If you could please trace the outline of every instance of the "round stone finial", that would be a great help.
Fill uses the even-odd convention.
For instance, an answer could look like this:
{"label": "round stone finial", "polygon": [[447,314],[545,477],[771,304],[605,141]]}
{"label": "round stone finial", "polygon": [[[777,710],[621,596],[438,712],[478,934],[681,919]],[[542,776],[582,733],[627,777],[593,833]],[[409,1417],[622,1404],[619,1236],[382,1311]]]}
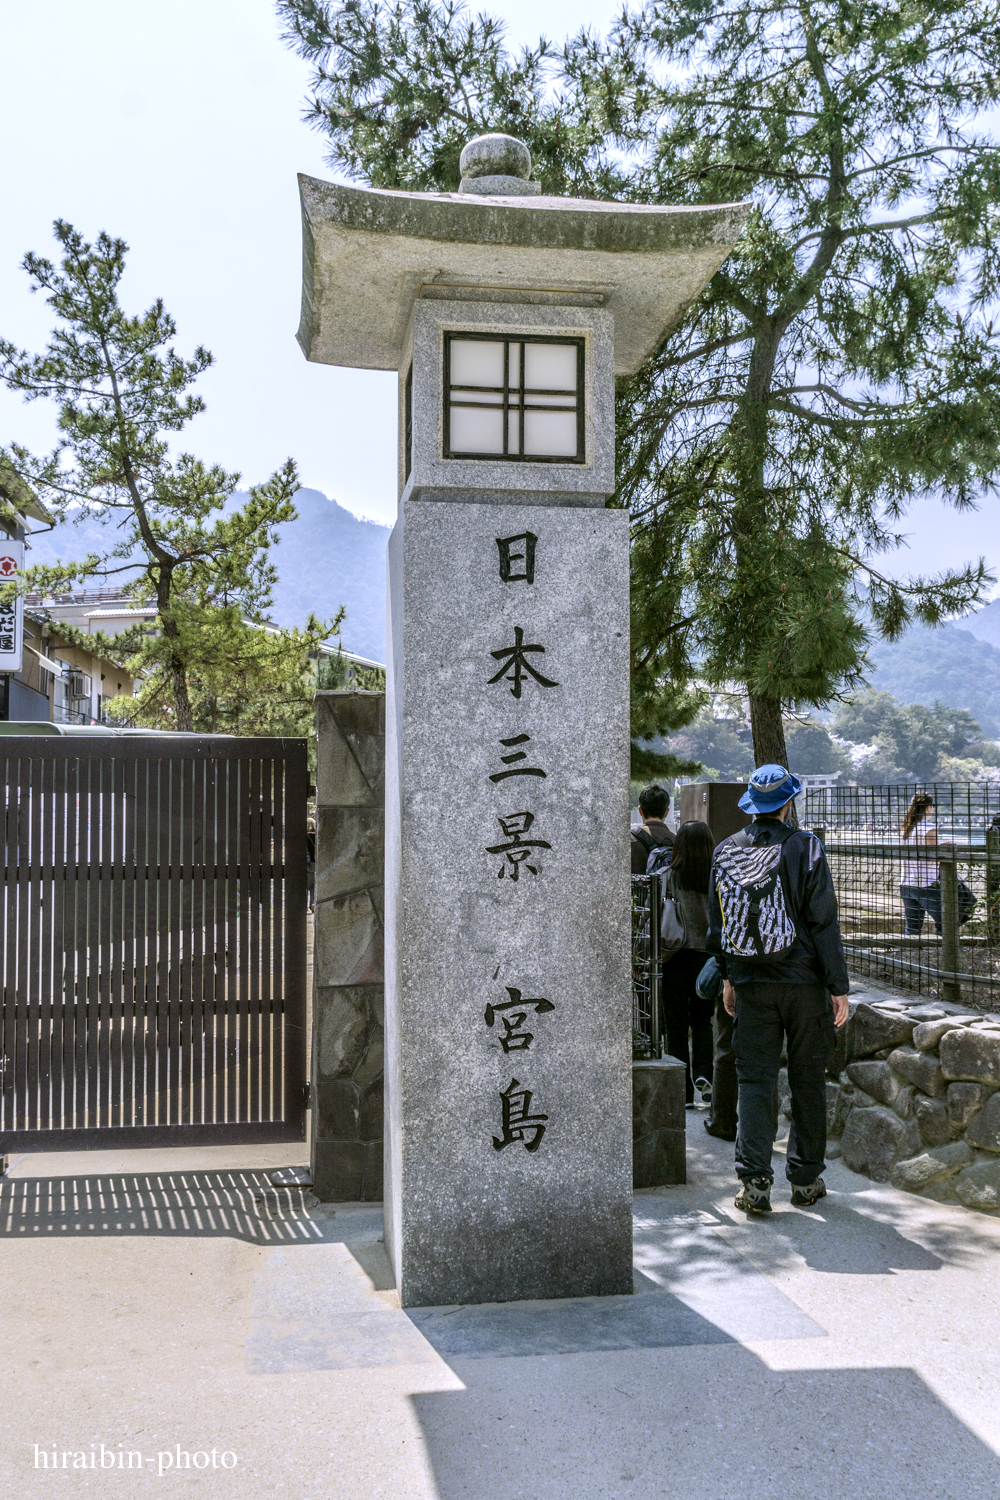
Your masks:
{"label": "round stone finial", "polygon": [[473,139],[464,148],[460,157],[461,182],[459,192],[487,196],[527,196],[540,194],[540,184],[529,181],[531,158],[527,144],[505,133],[491,133]]}
{"label": "round stone finial", "polygon": [[515,137],[502,133],[491,133],[476,138],[466,144],[460,156],[460,169],[462,177],[471,179],[488,176],[508,176],[526,180],[530,177],[531,157],[527,145]]}

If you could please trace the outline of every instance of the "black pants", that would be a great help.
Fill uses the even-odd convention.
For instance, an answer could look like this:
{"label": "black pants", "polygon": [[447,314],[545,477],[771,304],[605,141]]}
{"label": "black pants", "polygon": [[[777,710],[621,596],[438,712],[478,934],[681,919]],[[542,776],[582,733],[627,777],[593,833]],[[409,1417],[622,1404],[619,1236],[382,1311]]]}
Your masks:
{"label": "black pants", "polygon": [[712,1004],[695,995],[695,982],[709,955],[701,950],[684,948],[679,950],[663,964],[662,1003],[667,1052],[686,1063],[686,1103],[694,1100],[694,1080],[701,1077],[712,1079],[713,1063]]}
{"label": "black pants", "polygon": [[721,996],[715,1007],[715,1034],[712,1101],[710,1116],[712,1125],[720,1129],[730,1136],[735,1135],[737,1128],[737,1089],[736,1060],[733,1048],[733,1019],[726,1013]]}
{"label": "black pants", "polygon": [[[715,1008],[714,1026],[715,1042],[712,1099],[710,1114],[710,1123],[733,1138],[737,1135],[738,1109],[738,1084],[735,1053],[733,1043],[734,1019],[726,1012],[721,994]],[[775,1083],[772,1100],[772,1111],[775,1123],[775,1135],[779,1124],[780,1100],[777,1082]]]}
{"label": "black pants", "polygon": [[833,1008],[829,992],[820,984],[751,983],[736,988],[736,1012],[733,1035],[739,1095],[736,1170],[741,1180],[757,1177],[773,1178],[772,1155],[776,1124],[773,1100],[784,1036],[787,1040],[787,1058],[792,1117],[788,1141],[786,1174],[792,1185],[807,1185],[819,1177],[825,1168],[826,1130],[826,1066],[834,1046]]}

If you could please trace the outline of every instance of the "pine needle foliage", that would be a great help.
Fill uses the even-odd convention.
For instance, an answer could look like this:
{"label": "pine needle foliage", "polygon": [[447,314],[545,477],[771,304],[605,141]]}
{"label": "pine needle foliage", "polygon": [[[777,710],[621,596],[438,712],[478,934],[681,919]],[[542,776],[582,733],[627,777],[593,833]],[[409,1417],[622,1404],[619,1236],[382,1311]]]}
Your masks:
{"label": "pine needle foliage", "polygon": [[732,256],[641,371],[618,385],[618,503],[633,517],[633,734],[639,740],[689,722],[702,700],[689,684],[740,684],[749,701],[756,761],[786,759],[781,711],[827,704],[862,683],[872,633],[895,639],[913,619],[932,624],[979,601],[991,579],[982,558],[956,570],[899,581],[879,568],[913,499],[928,496],[963,511],[994,483],[1000,461],[1000,344],[989,313],[998,293],[1000,150],[976,117],[996,101],[1000,76],[1000,6],[993,0],[660,0],[620,14],[604,34],[585,29],[562,43],[510,50],[498,19],[431,0],[278,0],[287,41],[314,66],[307,118],[328,135],[331,165],[383,188],[455,190],[461,147],[476,133],[503,129],[527,140],[544,192],[657,204],[753,202],[749,223]]}
{"label": "pine needle foliage", "polygon": [[27,400],[50,399],[58,406],[59,441],[52,454],[36,456],[16,444],[0,454],[0,464],[30,486],[58,517],[85,515],[107,522],[108,549],[62,566],[27,568],[21,586],[49,591],[94,578],[121,580],[124,594],[138,606],[153,605],[154,615],[118,637],[86,637],[141,680],[137,698],[116,700],[112,713],[124,722],[151,727],[243,733],[303,733],[308,722],[317,646],[340,628],[343,609],[330,621],[310,620],[302,631],[266,628],[276,571],[269,557],[279,525],[295,518],[296,467],[290,459],[235,508],[231,501],[241,476],[187,455],[171,456],[168,439],[205,408],[203,400],[189,388],[213,361],[204,347],[185,360],[173,348],[176,326],[159,299],[143,314],[129,315],[118,298],[128,246],[102,232],[91,245],[74,226],[58,220],[53,229],[62,253],[59,264],[30,253],[22,261],[34,291],[44,292],[59,321],[43,354],[32,354],[0,338],[0,380]]}

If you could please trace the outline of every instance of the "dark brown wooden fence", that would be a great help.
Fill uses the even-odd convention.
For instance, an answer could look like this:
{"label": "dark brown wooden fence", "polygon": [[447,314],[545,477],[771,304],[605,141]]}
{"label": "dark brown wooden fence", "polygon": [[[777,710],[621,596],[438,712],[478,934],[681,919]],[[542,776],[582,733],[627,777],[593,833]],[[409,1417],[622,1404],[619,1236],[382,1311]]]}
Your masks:
{"label": "dark brown wooden fence", "polygon": [[0,1114],[0,1151],[44,1147],[199,1144],[303,1139],[305,1112],[306,831],[307,761],[304,739],[105,737],[0,738],[0,770],[5,784]]}

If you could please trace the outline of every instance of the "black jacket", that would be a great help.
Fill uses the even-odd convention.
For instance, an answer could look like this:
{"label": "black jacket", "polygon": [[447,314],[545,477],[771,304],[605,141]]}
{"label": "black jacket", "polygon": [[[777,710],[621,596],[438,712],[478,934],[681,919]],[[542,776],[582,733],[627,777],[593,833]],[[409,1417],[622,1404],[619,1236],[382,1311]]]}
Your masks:
{"label": "black jacket", "polygon": [[847,994],[850,988],[839,924],[837,902],[826,854],[816,836],[805,829],[788,833],[779,818],[757,818],[751,826],[755,846],[783,841],[780,874],[787,907],[795,925],[798,938],[788,951],[764,962],[753,962],[722,953],[722,919],[714,868],[711,883],[707,950],[717,956],[721,972],[735,985],[750,983],[821,983],[833,994]]}
{"label": "black jacket", "polygon": [[650,819],[648,823],[636,829],[631,836],[631,874],[645,874],[649,854],[653,848],[672,847],[675,838],[666,823],[658,819]]}

